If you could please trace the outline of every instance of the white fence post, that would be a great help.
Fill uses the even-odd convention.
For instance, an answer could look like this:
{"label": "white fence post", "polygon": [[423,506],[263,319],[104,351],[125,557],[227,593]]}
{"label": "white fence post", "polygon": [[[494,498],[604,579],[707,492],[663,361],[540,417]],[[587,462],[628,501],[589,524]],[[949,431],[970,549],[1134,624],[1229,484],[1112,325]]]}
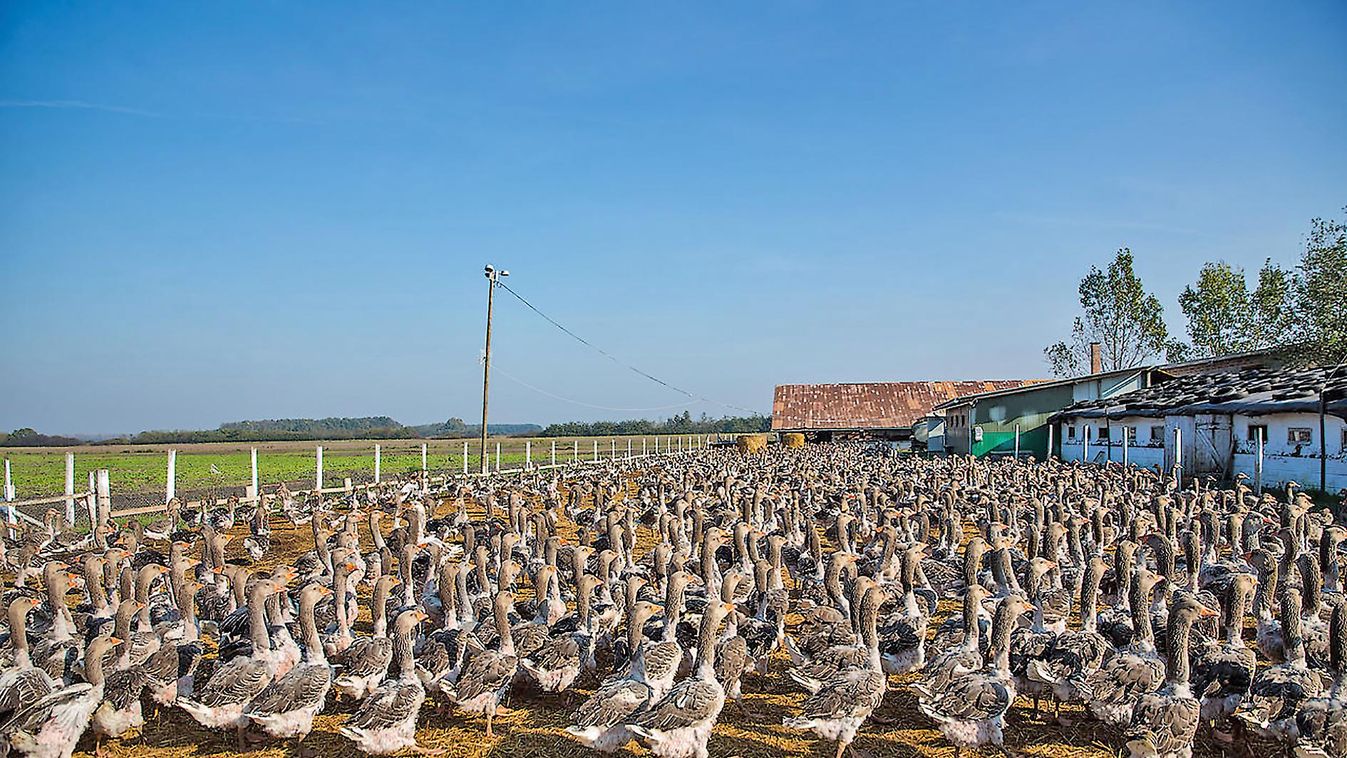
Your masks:
{"label": "white fence post", "polygon": [[97,526],[96,497],[96,472],[92,470],[88,472],[88,490],[89,494],[86,506],[89,514],[91,525]]}
{"label": "white fence post", "polygon": [[1020,425],[1015,423],[1014,430],[1014,457],[1017,462],[1020,455]]}
{"label": "white fence post", "polygon": [[176,450],[171,448],[168,452],[166,480],[166,490],[165,503],[170,502],[176,495]]}
{"label": "white fence post", "polygon": [[261,501],[261,493],[259,485],[258,452],[256,447],[252,447],[250,453],[251,484],[253,491],[253,495],[259,499],[259,504]]}
{"label": "white fence post", "polygon": [[1053,445],[1054,439],[1055,424],[1049,422],[1048,427],[1048,444],[1046,453],[1045,462],[1052,458]]}
{"label": "white fence post", "polygon": [[578,445],[578,440],[573,440],[573,457],[572,462],[579,462]]}
{"label": "white fence post", "polygon": [[374,483],[377,484],[381,481],[381,444],[376,443],[374,447]]}
{"label": "white fence post", "polygon": [[599,457],[597,440],[593,440],[593,462],[599,462]]}
{"label": "white fence post", "polygon": [[111,511],[109,469],[98,469],[96,483],[96,505],[95,510],[98,519],[95,523],[100,524],[111,515]]}
{"label": "white fence post", "polygon": [[610,438],[610,460],[616,460],[616,448],[615,439]]}
{"label": "white fence post", "polygon": [[551,441],[550,463],[553,467],[556,465],[556,440]]}
{"label": "white fence post", "polygon": [[323,450],[322,446],[316,446],[316,476],[315,481],[317,490],[321,490],[323,487]]}
{"label": "white fence post", "polygon": [[1090,432],[1091,428],[1089,424],[1087,423],[1082,425],[1084,434],[1083,439],[1083,456],[1082,463],[1089,463]]}
{"label": "white fence post", "polygon": [[421,443],[421,470],[423,474],[428,472],[428,464],[427,443]]}
{"label": "white fence post", "polygon": [[[11,465],[10,461],[7,457],[4,461],[4,500],[7,502],[14,500],[14,492],[11,477]],[[17,519],[15,508],[11,505],[6,506],[8,530],[11,534],[17,534]]]}
{"label": "white fence post", "polygon": [[500,442],[497,442],[495,448],[495,469],[498,473],[501,469],[501,447]]}
{"label": "white fence post", "polygon": [[1175,427],[1174,434],[1174,439],[1175,453],[1174,457],[1175,463],[1175,473],[1177,489],[1182,490],[1182,429],[1179,427]]}
{"label": "white fence post", "polygon": [[74,453],[66,453],[65,479],[66,509],[66,518],[67,526],[73,527],[75,520],[74,477]]}
{"label": "white fence post", "polygon": [[627,453],[626,458],[629,462],[632,458],[632,441],[629,437],[627,440]]}
{"label": "white fence post", "polygon": [[642,441],[642,445],[641,454],[644,458],[647,454],[647,439],[643,437]]}
{"label": "white fence post", "polygon": [[1263,493],[1263,476],[1265,441],[1265,429],[1260,428],[1257,432],[1257,436],[1255,466],[1255,492],[1260,498]]}
{"label": "white fence post", "polygon": [[1129,429],[1131,428],[1125,425],[1121,427],[1122,429],[1123,440],[1122,453],[1122,462],[1125,468],[1129,463]]}
{"label": "white fence post", "polygon": [[531,440],[526,440],[526,455],[525,470],[532,470],[531,449]]}
{"label": "white fence post", "polygon": [[468,453],[468,441],[463,441],[463,472],[464,476],[467,476],[469,472]]}

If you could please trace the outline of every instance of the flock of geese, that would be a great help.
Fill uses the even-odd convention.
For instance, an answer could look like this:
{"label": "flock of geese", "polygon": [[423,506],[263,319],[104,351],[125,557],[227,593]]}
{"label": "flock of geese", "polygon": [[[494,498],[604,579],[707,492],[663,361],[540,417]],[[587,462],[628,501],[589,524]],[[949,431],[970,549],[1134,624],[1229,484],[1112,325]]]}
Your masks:
{"label": "flock of geese", "polygon": [[[49,513],[46,529],[22,530],[1,542],[7,616],[0,642],[0,756],[69,757],[87,731],[97,744],[133,733],[163,709],[180,709],[205,729],[226,732],[242,749],[306,738],[325,709],[346,715],[339,733],[363,753],[434,752],[417,744],[422,710],[481,715],[487,737],[508,702],[522,708],[540,693],[568,693],[570,740],[609,754],[637,742],[661,758],[702,758],[725,705],[749,713],[744,692],[784,683],[805,696],[781,725],[833,744],[839,758],[902,689],[904,723],[930,720],[956,750],[1003,745],[1007,716],[1018,698],[1034,707],[1011,718],[1101,723],[1132,756],[1190,756],[1196,738],[1247,750],[1266,739],[1298,757],[1347,755],[1347,605],[1343,598],[1345,529],[1292,485],[1280,498],[1196,482],[1182,491],[1153,470],[880,454],[856,442],[746,455],[730,450],[706,450],[638,463],[454,485],[441,493],[403,491],[339,501],[297,500],[283,490],[265,507],[226,506],[188,513],[174,501],[163,518],[74,532]],[[312,532],[311,550],[276,556],[269,521],[278,514]]]}

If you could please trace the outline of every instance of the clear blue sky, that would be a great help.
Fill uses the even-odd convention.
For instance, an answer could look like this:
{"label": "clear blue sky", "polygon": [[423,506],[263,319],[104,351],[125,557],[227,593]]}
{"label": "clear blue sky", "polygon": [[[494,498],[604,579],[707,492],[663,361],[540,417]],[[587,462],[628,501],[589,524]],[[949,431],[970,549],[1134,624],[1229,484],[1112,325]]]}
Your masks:
{"label": "clear blue sky", "polygon": [[[408,424],[479,414],[485,262],[512,269],[510,284],[565,324],[636,365],[716,401],[769,412],[773,384],[791,382],[1045,376],[1042,345],[1067,334],[1081,274],[1125,244],[1180,330],[1176,294],[1210,258],[1256,268],[1266,256],[1293,262],[1312,216],[1340,215],[1347,188],[1347,5],[1337,1],[1296,3],[801,3],[473,3],[4,3],[0,29],[0,427],[78,433],[205,427],[240,418],[388,414]],[[684,399],[585,350],[505,296],[497,307],[497,366],[555,395],[610,408],[655,408]],[[663,415],[605,410],[554,400],[496,375],[493,420],[511,422]],[[718,415],[734,410],[698,402],[690,410]]]}

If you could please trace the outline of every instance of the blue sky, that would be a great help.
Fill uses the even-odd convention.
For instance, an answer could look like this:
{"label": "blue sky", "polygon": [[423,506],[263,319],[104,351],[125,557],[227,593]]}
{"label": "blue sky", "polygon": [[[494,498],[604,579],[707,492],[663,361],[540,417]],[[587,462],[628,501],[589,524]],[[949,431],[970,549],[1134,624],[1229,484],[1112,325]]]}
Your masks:
{"label": "blue sky", "polygon": [[[1293,262],[1312,216],[1338,216],[1347,200],[1347,5],[1321,3],[740,3],[439,4],[435,3],[10,3],[0,13],[0,424],[71,433],[202,427],[240,418],[388,414],[406,423],[479,415],[485,262],[511,269],[510,284],[554,317],[625,360],[715,402],[690,405],[693,414],[769,410],[773,384],[791,382],[1044,376],[1043,345],[1067,334],[1081,274],[1125,244],[1180,330],[1176,294],[1208,259],[1257,268],[1266,257]],[[512,422],[666,415],[604,409],[662,408],[685,400],[571,341],[507,296],[498,301],[495,365],[549,395],[495,375],[492,419]]]}

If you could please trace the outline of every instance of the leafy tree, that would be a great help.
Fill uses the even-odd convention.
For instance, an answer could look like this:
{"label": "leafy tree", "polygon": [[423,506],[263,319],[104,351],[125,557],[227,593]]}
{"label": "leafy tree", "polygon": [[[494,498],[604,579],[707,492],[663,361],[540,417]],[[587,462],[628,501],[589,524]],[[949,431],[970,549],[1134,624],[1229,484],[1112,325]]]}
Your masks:
{"label": "leafy tree", "polygon": [[1250,295],[1243,270],[1222,262],[1204,264],[1195,286],[1186,286],[1179,296],[1179,304],[1187,320],[1189,335],[1192,341],[1193,357],[1211,357],[1244,351],[1250,338],[1249,329],[1252,312]]}
{"label": "leafy tree", "polygon": [[1311,232],[1297,269],[1297,276],[1292,289],[1294,299],[1292,339],[1288,350],[1291,358],[1300,362],[1335,365],[1347,358],[1347,223],[1316,218],[1311,223]]}
{"label": "leafy tree", "polygon": [[1244,270],[1222,262],[1204,264],[1195,285],[1188,285],[1179,296],[1179,302],[1187,320],[1187,329],[1192,342],[1192,357],[1213,357],[1235,353],[1277,347],[1286,341],[1291,321],[1290,295],[1293,283],[1292,273],[1267,260],[1259,273],[1259,282],[1254,292],[1249,291]]}
{"label": "leafy tree", "polygon": [[1079,293],[1083,315],[1074,319],[1071,338],[1045,348],[1045,356],[1056,375],[1068,377],[1086,374],[1090,367],[1090,343],[1097,342],[1101,344],[1102,368],[1107,371],[1138,366],[1159,355],[1174,358],[1181,353],[1183,346],[1170,340],[1159,299],[1146,290],[1135,272],[1133,255],[1128,248],[1121,248],[1104,272],[1094,266],[1080,282]]}

